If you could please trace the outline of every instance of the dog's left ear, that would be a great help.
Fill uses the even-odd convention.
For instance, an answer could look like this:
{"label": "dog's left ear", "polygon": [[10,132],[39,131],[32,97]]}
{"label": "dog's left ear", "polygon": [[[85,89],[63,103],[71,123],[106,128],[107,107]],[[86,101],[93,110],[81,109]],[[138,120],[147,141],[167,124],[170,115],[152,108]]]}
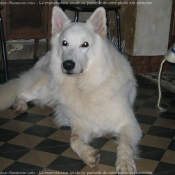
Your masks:
{"label": "dog's left ear", "polygon": [[87,21],[87,23],[91,23],[93,25],[95,32],[99,34],[99,35],[103,37],[104,36],[106,35],[106,12],[104,8],[103,7],[99,7],[99,9],[98,7]]}
{"label": "dog's left ear", "polygon": [[55,6],[54,8],[53,6],[52,15],[52,35],[57,34],[55,33],[60,33],[64,25],[64,24],[69,23],[71,22],[65,14],[59,7]]}

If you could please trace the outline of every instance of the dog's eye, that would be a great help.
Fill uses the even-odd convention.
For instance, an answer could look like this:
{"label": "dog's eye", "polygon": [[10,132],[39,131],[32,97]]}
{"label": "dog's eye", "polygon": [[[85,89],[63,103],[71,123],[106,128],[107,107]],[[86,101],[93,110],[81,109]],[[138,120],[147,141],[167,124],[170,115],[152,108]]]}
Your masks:
{"label": "dog's eye", "polygon": [[67,41],[63,40],[62,43],[63,46],[68,46],[68,45]]}
{"label": "dog's eye", "polygon": [[84,42],[81,46],[82,47],[88,47],[89,45],[89,43],[88,42]]}

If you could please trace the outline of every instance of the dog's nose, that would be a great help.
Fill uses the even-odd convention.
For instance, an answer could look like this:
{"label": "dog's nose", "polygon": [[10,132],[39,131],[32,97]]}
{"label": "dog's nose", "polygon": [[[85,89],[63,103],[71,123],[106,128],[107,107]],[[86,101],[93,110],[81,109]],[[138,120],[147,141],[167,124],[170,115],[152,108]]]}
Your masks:
{"label": "dog's nose", "polygon": [[68,71],[73,70],[75,66],[75,63],[71,60],[66,60],[68,61],[64,61],[63,64],[63,68]]}

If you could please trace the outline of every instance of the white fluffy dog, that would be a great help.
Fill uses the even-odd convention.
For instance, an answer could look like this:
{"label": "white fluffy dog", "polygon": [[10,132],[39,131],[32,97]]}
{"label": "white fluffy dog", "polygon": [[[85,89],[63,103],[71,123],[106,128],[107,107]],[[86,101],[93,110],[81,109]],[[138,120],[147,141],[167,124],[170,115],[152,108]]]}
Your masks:
{"label": "white fluffy dog", "polygon": [[111,133],[118,138],[117,156],[116,165],[116,171],[124,173],[136,172],[136,168],[134,158],[137,152],[137,146],[141,136],[141,131],[132,109],[136,94],[136,82],[131,67],[124,57],[116,50],[106,38],[106,14],[103,8],[98,8],[85,23],[72,23],[59,7],[54,7],[52,18],[52,48],[31,70],[27,72],[18,79],[9,81],[8,83],[0,87],[0,92],[1,98],[0,105],[0,109],[4,109],[13,103],[16,110],[21,112],[27,109],[26,102],[33,100],[35,103],[43,105],[43,104],[55,106],[56,123],[59,125],[70,125],[72,130],[70,141],[71,147],[87,165],[91,167],[95,166],[99,160],[99,156],[96,150],[87,144],[93,139],[106,134]]}

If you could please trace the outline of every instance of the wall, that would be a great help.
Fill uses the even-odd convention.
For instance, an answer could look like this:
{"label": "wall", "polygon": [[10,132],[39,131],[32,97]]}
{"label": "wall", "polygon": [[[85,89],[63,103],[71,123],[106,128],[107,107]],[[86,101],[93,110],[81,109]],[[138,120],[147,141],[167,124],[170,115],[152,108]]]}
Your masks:
{"label": "wall", "polygon": [[[172,0],[115,0],[104,0],[108,3],[112,2],[116,2],[117,4],[121,5],[121,9],[119,10],[121,18],[121,27],[122,41],[124,44],[124,52],[130,55],[135,56],[149,56],[164,55],[167,51],[168,41],[169,37],[170,23],[171,16]],[[117,38],[116,27],[114,23],[115,19],[115,13],[110,12],[109,15],[109,21],[110,19],[109,26],[110,30],[113,36]]]}
{"label": "wall", "polygon": [[142,5],[137,5],[137,12],[135,28],[134,41],[133,55],[138,56],[148,56],[163,55],[167,52],[169,35],[170,26],[171,12],[172,4],[172,0],[148,0],[150,1],[144,0],[138,0],[138,3],[146,2],[150,2],[152,4]]}

